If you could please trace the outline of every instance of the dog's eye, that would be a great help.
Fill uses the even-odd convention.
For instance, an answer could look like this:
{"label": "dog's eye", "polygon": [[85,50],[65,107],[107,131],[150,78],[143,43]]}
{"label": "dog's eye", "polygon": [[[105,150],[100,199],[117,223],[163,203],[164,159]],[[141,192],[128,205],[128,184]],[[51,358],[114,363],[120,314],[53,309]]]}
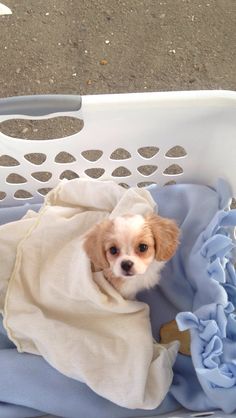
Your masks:
{"label": "dog's eye", "polygon": [[139,243],[139,251],[142,252],[146,252],[148,249],[148,245],[146,244],[141,243],[140,245]]}
{"label": "dog's eye", "polygon": [[117,247],[113,246],[112,247],[111,246],[109,250],[110,254],[115,255],[117,255],[119,251]]}

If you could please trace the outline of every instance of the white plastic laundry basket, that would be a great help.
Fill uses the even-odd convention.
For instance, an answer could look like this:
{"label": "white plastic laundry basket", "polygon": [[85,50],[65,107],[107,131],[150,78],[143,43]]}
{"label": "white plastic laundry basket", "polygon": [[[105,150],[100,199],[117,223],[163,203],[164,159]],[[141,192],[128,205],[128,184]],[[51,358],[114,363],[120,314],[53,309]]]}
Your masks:
{"label": "white plastic laundry basket", "polygon": [[[62,139],[33,141],[10,138],[0,132],[0,155],[14,158],[13,165],[1,166],[4,157],[0,157],[0,206],[22,205],[28,199],[33,203],[42,200],[41,190],[51,188],[57,184],[62,173],[69,169],[81,177],[95,176],[100,179],[111,179],[127,185],[141,185],[156,182],[161,185],[170,181],[199,183],[214,185],[217,178],[222,177],[230,182],[236,196],[236,93],[225,91],[197,91],[195,92],[143,93],[112,95],[76,96],[36,96],[9,98],[0,100],[0,122],[9,119],[45,119],[57,116],[72,116],[84,120],[84,127],[80,132]],[[18,174],[24,178],[24,184],[9,182],[9,174]],[[58,154],[67,152],[71,157],[69,162],[56,162]],[[26,158],[34,153],[40,155],[41,166]],[[177,156],[167,152],[176,146],[182,146],[182,153]],[[89,154],[83,151],[96,150],[96,161],[90,161]],[[37,180],[37,174],[47,173],[46,180]],[[120,159],[113,159],[114,152],[118,149],[126,150],[117,154]],[[28,192],[22,200],[19,190]]]}
{"label": "white plastic laundry basket", "polygon": [[[10,119],[45,119],[58,116],[70,116],[84,120],[84,128],[78,133],[62,139],[30,141],[8,137],[0,132],[0,206],[17,206],[29,201],[34,203],[42,201],[42,188],[49,189],[57,184],[63,172],[70,169],[80,177],[95,177],[101,179],[112,179],[122,184],[142,186],[153,182],[163,185],[171,181],[179,182],[200,183],[214,186],[217,178],[221,177],[229,181],[236,197],[236,93],[228,91],[194,91],[196,92],[141,93],[113,95],[75,96],[50,95],[9,98],[0,100],[0,122]],[[173,417],[204,416],[181,410],[167,416]],[[61,153],[71,154],[70,162],[57,162],[57,156]],[[23,183],[9,181],[9,174],[16,174],[25,178]],[[36,164],[27,156],[37,153],[40,157]],[[37,174],[48,173],[46,181],[37,179]],[[176,146],[181,147],[181,152],[173,155],[172,150]],[[215,412],[214,417],[230,417],[230,415]],[[96,150],[95,157],[91,157],[90,150]],[[28,193],[22,198],[19,193],[23,191]]]}

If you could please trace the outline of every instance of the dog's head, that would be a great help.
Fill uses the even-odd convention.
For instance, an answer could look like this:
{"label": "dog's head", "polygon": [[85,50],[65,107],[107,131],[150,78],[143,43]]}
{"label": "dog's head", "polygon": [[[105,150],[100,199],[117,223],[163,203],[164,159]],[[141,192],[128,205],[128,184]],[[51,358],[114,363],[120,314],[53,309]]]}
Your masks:
{"label": "dog's head", "polygon": [[145,273],[150,264],[155,260],[163,262],[169,260],[174,254],[178,245],[179,229],[174,221],[159,216],[155,214],[151,214],[145,217],[138,215],[129,215],[119,216],[112,220],[106,219],[92,228],[87,234],[85,238],[84,245],[85,250],[89,258],[97,268],[104,269],[110,268],[115,277],[127,278]]}

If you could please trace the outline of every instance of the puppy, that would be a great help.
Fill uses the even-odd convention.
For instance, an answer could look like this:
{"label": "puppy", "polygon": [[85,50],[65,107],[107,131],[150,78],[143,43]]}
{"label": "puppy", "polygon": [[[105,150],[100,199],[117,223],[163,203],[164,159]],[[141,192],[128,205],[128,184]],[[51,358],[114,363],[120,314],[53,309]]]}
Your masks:
{"label": "puppy", "polygon": [[159,280],[160,272],[166,261],[170,259],[174,254],[177,248],[179,241],[179,229],[174,221],[169,219],[163,218],[155,214],[151,214],[147,216],[127,214],[111,220],[106,219],[96,225],[86,234],[84,242],[84,248],[94,267],[95,271],[102,270],[106,278],[120,293],[125,299],[134,299],[136,294],[143,289],[147,289],[156,285]]}

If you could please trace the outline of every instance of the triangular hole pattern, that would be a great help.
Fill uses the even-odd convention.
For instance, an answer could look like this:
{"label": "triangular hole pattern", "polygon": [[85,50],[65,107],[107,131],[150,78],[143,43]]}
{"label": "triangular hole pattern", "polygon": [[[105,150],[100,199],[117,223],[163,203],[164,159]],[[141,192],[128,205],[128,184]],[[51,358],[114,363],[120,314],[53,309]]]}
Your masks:
{"label": "triangular hole pattern", "polygon": [[169,158],[182,158],[186,156],[187,154],[186,150],[181,146],[177,145],[168,150],[165,156]]}
{"label": "triangular hole pattern", "polygon": [[0,201],[4,200],[6,196],[6,193],[1,191],[0,192]]}
{"label": "triangular hole pattern", "polygon": [[22,184],[27,182],[27,181],[24,177],[20,175],[15,173],[12,173],[8,175],[6,179],[6,182],[12,184]]}
{"label": "triangular hole pattern", "polygon": [[101,177],[104,173],[106,171],[102,168],[89,168],[91,169],[86,169],[85,172],[89,177],[94,178],[96,179]]}
{"label": "triangular hole pattern", "polygon": [[1,156],[0,157],[0,166],[10,167],[11,166],[17,166],[21,164],[14,158],[8,155],[3,155]]}
{"label": "triangular hole pattern", "polygon": [[153,165],[143,165],[145,166],[140,166],[136,169],[140,172],[139,173],[145,176],[149,176],[156,172],[158,168],[157,166]]}
{"label": "triangular hole pattern", "polygon": [[52,176],[52,173],[50,172],[43,171],[41,172],[35,172],[31,174],[32,177],[41,182],[46,182],[50,180]]}
{"label": "triangular hole pattern", "polygon": [[138,149],[138,153],[144,158],[149,159],[153,157],[159,152],[159,148],[157,147],[152,146],[148,146],[146,147],[142,147]]}
{"label": "triangular hole pattern", "polygon": [[55,158],[55,162],[58,163],[64,164],[65,163],[71,163],[77,160],[76,159],[73,155],[72,155],[69,153],[63,151],[59,153],[58,153]]}
{"label": "triangular hole pattern", "polygon": [[18,190],[14,193],[14,197],[18,199],[32,199],[33,197],[31,193],[25,190],[24,190],[20,189],[22,190]]}
{"label": "triangular hole pattern", "polygon": [[176,164],[174,164],[166,168],[164,172],[163,173],[163,174],[168,175],[179,175],[183,173],[183,168]]}
{"label": "triangular hole pattern", "polygon": [[70,180],[77,178],[79,178],[79,175],[73,171],[69,170],[65,170],[65,171],[61,173],[60,178],[61,180],[65,179]]}
{"label": "triangular hole pattern", "polygon": [[82,152],[81,151],[81,155],[88,161],[94,162],[99,160],[103,154],[103,151],[99,150],[86,150]]}
{"label": "triangular hole pattern", "polygon": [[29,153],[24,156],[24,158],[32,164],[39,165],[43,164],[46,160],[46,155],[42,153]]}
{"label": "triangular hole pattern", "polygon": [[127,177],[131,176],[131,172],[125,167],[121,167],[123,166],[117,168],[112,172],[112,176],[115,177]]}
{"label": "triangular hole pattern", "polygon": [[123,148],[119,148],[115,150],[114,150],[110,156],[110,159],[115,160],[121,160],[130,159],[131,157],[131,156],[130,152],[126,150]]}

